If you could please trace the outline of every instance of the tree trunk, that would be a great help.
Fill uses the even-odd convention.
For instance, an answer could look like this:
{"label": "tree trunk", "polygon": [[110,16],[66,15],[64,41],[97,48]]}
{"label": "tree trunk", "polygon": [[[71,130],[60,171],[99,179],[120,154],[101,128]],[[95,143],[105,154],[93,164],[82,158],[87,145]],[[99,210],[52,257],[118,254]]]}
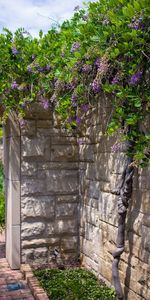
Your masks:
{"label": "tree trunk", "polygon": [[119,195],[118,200],[118,224],[117,243],[115,251],[112,254],[114,258],[112,266],[112,274],[117,297],[117,300],[123,300],[123,293],[120,281],[119,275],[118,264],[119,266],[120,257],[124,250],[125,238],[125,223],[128,205],[128,203],[131,197],[132,193],[132,180],[134,172],[134,168],[132,164],[132,158],[128,158],[126,166],[123,173],[122,180],[121,184],[118,190],[113,192],[114,194]]}

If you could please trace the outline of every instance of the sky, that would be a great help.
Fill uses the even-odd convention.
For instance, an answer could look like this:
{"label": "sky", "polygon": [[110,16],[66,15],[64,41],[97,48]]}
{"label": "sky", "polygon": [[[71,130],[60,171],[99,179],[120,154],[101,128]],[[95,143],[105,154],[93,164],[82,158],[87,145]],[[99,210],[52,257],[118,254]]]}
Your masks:
{"label": "sky", "polygon": [[[0,0],[0,32],[2,32],[2,28],[5,27],[9,29],[14,32],[18,28],[22,27],[26,30],[30,32],[32,36],[37,36],[39,31],[41,30],[45,33],[47,32],[51,25],[57,22],[61,23],[64,20],[70,18],[73,13],[75,7],[78,5],[83,8],[83,0]],[[84,0],[84,2],[88,2],[88,0]]]}

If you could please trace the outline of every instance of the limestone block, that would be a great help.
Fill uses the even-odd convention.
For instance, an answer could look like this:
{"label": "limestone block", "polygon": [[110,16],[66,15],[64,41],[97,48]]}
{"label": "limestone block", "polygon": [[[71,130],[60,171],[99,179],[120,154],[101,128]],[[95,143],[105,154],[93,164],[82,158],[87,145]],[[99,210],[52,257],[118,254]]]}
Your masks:
{"label": "limestone block", "polygon": [[35,194],[37,195],[38,194],[44,194],[45,192],[45,181],[41,179],[29,178],[23,178],[21,182],[21,196],[23,196]]}
{"label": "limestone block", "polygon": [[35,223],[22,222],[21,227],[21,238],[24,239],[28,239],[26,240],[33,238],[41,236],[44,233],[45,229],[45,224],[42,222],[33,222]]}
{"label": "limestone block", "polygon": [[73,203],[59,203],[58,205],[57,203],[56,210],[56,217],[58,218],[63,217],[67,217],[74,216],[76,218],[77,216],[78,208],[77,204]]}
{"label": "limestone block", "polygon": [[51,109],[45,110],[41,105],[36,102],[37,103],[32,103],[32,104],[26,111],[26,119],[37,120],[48,120],[52,119],[52,113]]}
{"label": "limestone block", "polygon": [[79,146],[79,151],[80,161],[84,162],[85,161],[94,161],[94,146],[92,145],[83,145],[85,144]]}
{"label": "limestone block", "polygon": [[126,160],[123,153],[101,153],[97,153],[95,156],[96,164],[95,162],[96,174],[96,178],[97,180],[110,181],[110,177],[112,173],[113,176],[116,175],[122,174],[123,171],[125,166]]}
{"label": "limestone block", "polygon": [[57,136],[53,136],[51,141],[52,145],[67,145],[65,144],[72,145],[76,145],[77,147],[77,141],[76,137],[70,136],[63,136],[55,135]]}
{"label": "limestone block", "polygon": [[47,128],[47,129],[51,128],[53,124],[53,120],[39,120],[41,119],[37,120],[37,128]]}
{"label": "limestone block", "polygon": [[77,220],[75,219],[67,220],[63,219],[61,220],[57,220],[55,226],[55,231],[59,234],[73,234],[77,233],[78,223],[77,225]]}
{"label": "limestone block", "polygon": [[47,192],[51,192],[58,193],[56,192],[63,193],[74,193],[78,191],[78,171],[72,170],[49,170],[45,172],[46,176],[46,190]]}
{"label": "limestone block", "polygon": [[37,248],[45,246],[51,246],[58,245],[60,240],[60,238],[56,238],[53,237],[49,238],[43,238],[28,240],[23,240],[21,244],[23,250],[24,249],[25,249],[37,247]]}
{"label": "limestone block", "polygon": [[86,222],[90,223],[96,226],[100,225],[99,224],[99,213],[97,209],[96,211],[96,209],[85,205],[84,207],[83,214],[83,219],[87,221]]}
{"label": "limestone block", "polygon": [[[86,164],[86,169],[85,173],[86,179],[91,180],[95,180],[96,178],[96,164],[94,163],[90,163],[92,162]],[[80,168],[80,165],[79,166]],[[81,168],[80,169],[81,171]]]}
{"label": "limestone block", "polygon": [[112,283],[112,272],[110,271],[112,268],[112,264],[107,262],[108,261],[106,261],[102,259],[101,258],[99,265],[99,271],[102,276],[111,283]]}
{"label": "limestone block", "polygon": [[48,251],[47,247],[41,247],[39,248],[23,249],[22,250],[22,263],[36,264],[40,265],[41,264],[46,264],[48,261]]}
{"label": "limestone block", "polygon": [[28,136],[32,136],[36,134],[36,121],[34,120],[25,120],[25,124],[22,128],[21,126],[21,135]]}
{"label": "limestone block", "polygon": [[87,180],[87,196],[91,198],[97,199],[101,199],[100,183],[97,181],[96,181],[92,180],[94,181],[89,181],[89,184]]}
{"label": "limestone block", "polygon": [[57,197],[57,201],[60,202],[68,202],[72,203],[75,202],[79,202],[79,197],[76,195],[61,195]]}
{"label": "limestone block", "polygon": [[93,241],[91,241],[84,239],[82,241],[82,251],[85,255],[89,257],[93,260],[98,263],[99,261],[99,254],[101,245],[100,244],[99,235],[96,237],[95,235],[96,240],[94,242],[94,238]]}
{"label": "limestone block", "polygon": [[[142,237],[142,242],[143,250],[147,250],[145,251],[149,252],[149,256],[150,256],[150,225],[149,227],[142,225],[142,231],[141,229]],[[149,257],[149,261],[150,261],[150,257]]]}
{"label": "limestone block", "polygon": [[138,170],[138,174],[141,176],[144,176],[149,177],[150,175],[149,176],[150,172],[150,164],[145,168],[140,168],[139,166]]}
{"label": "limestone block", "polygon": [[[58,170],[62,169],[66,170],[70,169],[68,170],[78,170],[79,165],[78,162],[74,162],[68,161],[67,162],[63,161],[61,162],[38,162],[38,168],[39,176],[41,176],[41,172],[46,170],[52,170],[56,169]],[[45,172],[44,173],[45,175]]]}
{"label": "limestone block", "polygon": [[49,237],[57,233],[56,231],[56,227],[55,224],[57,224],[53,221],[54,222],[48,222],[46,225],[46,236]]}
{"label": "limestone block", "polygon": [[[150,215],[150,190],[146,190],[148,191],[142,191],[141,198],[141,205],[140,210],[145,213],[145,215],[143,219],[145,219],[145,216],[147,219],[149,213],[149,217]],[[138,192],[140,192],[139,189]],[[150,225],[150,220],[149,223]],[[138,199],[137,197],[136,199]]]}
{"label": "limestone block", "polygon": [[63,249],[63,251],[69,250],[73,250],[77,249],[78,245],[78,236],[74,236],[65,238],[63,237],[61,240],[61,249]]}
{"label": "limestone block", "polygon": [[48,251],[47,247],[42,247],[34,249],[34,254],[33,252],[34,257],[34,261],[39,264],[41,262],[42,264],[44,259],[44,263],[46,261],[48,261]]}
{"label": "limestone block", "polygon": [[78,147],[74,145],[70,145],[72,144],[68,145],[53,145],[51,149],[51,159],[53,162],[58,161],[77,161],[78,159]]}
{"label": "limestone block", "polygon": [[97,240],[98,235],[99,237],[100,232],[99,227],[94,226],[94,225],[87,222],[86,221],[84,228],[85,234],[84,236],[87,241],[89,240],[90,241],[94,241],[95,244],[95,237]]}
{"label": "limestone block", "polygon": [[54,218],[55,214],[55,204],[54,200],[55,200],[53,196],[42,196],[38,197],[29,197],[21,198],[21,212],[22,218],[23,220],[29,217],[30,218],[39,218],[37,217],[45,218],[49,219]]}
{"label": "limestone block", "polygon": [[148,173],[147,176],[139,176],[139,189],[144,190],[149,190],[150,193],[150,176]]}
{"label": "limestone block", "polygon": [[23,160],[21,164],[21,174],[27,176],[36,176],[37,174],[37,168],[38,170],[37,166],[37,162],[30,162]]}
{"label": "limestone block", "polygon": [[[80,172],[83,171],[85,171],[88,167],[88,162],[80,162],[79,164],[79,168]],[[90,164],[89,163],[89,165],[90,165]]]}
{"label": "limestone block", "polygon": [[102,192],[101,194],[101,198],[99,202],[99,218],[104,221],[110,224],[115,225],[117,226],[118,222],[117,199],[117,197],[116,196],[109,193]]}
{"label": "limestone block", "polygon": [[99,270],[99,264],[89,257],[85,255],[81,252],[81,253],[80,257],[81,255],[82,266],[87,268],[88,270],[93,271],[94,271],[95,274],[98,274]]}
{"label": "limestone block", "polygon": [[86,205],[94,208],[98,210],[99,208],[99,204],[100,198],[99,200],[97,199],[91,198],[86,195],[86,193],[83,197],[81,193],[81,197],[83,205],[85,204]]}
{"label": "limestone block", "polygon": [[[111,147],[114,145],[117,139],[117,136],[113,136],[109,137],[103,134],[101,133],[103,132],[96,131],[96,136],[95,141],[96,143],[95,148],[95,152],[98,153],[111,153],[112,151]],[[121,152],[125,150],[125,146],[122,142],[122,145]]]}
{"label": "limestone block", "polygon": [[49,138],[47,138],[43,136],[39,138],[33,137],[35,138],[31,138],[24,136],[21,137],[21,142],[22,156],[25,157],[40,157],[45,155],[45,153],[47,145],[50,146],[50,142]]}
{"label": "limestone block", "polygon": [[148,212],[147,214],[145,213],[143,218],[142,221],[142,225],[144,225],[148,227],[150,227],[150,215]]}
{"label": "limestone block", "polygon": [[130,211],[132,212],[129,211],[128,216],[126,228],[126,231],[132,231],[136,234],[140,236],[142,235],[142,225],[144,217],[143,213],[141,213],[135,210]]}

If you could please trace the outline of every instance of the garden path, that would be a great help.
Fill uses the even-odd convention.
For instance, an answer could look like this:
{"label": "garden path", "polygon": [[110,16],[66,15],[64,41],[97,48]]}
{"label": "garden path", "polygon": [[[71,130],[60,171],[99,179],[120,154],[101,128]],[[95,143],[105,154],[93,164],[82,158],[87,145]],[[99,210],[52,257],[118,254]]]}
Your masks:
{"label": "garden path", "polygon": [[34,297],[33,297],[29,288],[25,280],[23,280],[23,276],[21,272],[18,270],[11,270],[7,261],[5,257],[5,237],[4,233],[0,235],[0,300],[34,300]]}

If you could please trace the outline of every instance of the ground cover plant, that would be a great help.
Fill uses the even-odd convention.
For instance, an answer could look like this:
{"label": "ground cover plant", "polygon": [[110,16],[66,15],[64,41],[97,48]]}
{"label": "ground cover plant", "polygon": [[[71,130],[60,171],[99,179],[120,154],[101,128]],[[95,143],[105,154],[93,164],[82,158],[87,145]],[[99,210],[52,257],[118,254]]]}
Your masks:
{"label": "ground cover plant", "polygon": [[55,28],[50,29],[46,35],[39,33],[39,38],[33,38],[23,29],[19,29],[13,34],[8,29],[4,29],[4,33],[0,34],[0,88],[1,112],[4,121],[14,110],[17,115],[21,126],[25,126],[24,116],[27,109],[36,101],[46,110],[54,110],[59,124],[67,130],[82,130],[87,111],[105,96],[110,99],[112,110],[109,123],[106,132],[110,135],[116,132],[118,138],[113,147],[113,151],[119,151],[125,145],[127,161],[120,185],[114,192],[118,197],[118,228],[117,247],[113,254],[113,277],[118,299],[123,300],[123,294],[119,278],[118,266],[121,254],[124,250],[125,230],[125,222],[128,205],[132,192],[132,180],[135,168],[148,166],[150,156],[150,131],[148,127],[150,112],[150,11],[149,0],[101,0],[94,3],[89,3],[88,8],[84,10],[78,10],[78,6],[72,19]]}
{"label": "ground cover plant", "polygon": [[51,269],[41,270],[34,271],[34,273],[40,282],[41,285],[46,291],[51,300],[111,300],[115,299],[114,289],[109,288],[104,285],[102,285],[92,273],[82,269],[71,269],[67,270]]}

